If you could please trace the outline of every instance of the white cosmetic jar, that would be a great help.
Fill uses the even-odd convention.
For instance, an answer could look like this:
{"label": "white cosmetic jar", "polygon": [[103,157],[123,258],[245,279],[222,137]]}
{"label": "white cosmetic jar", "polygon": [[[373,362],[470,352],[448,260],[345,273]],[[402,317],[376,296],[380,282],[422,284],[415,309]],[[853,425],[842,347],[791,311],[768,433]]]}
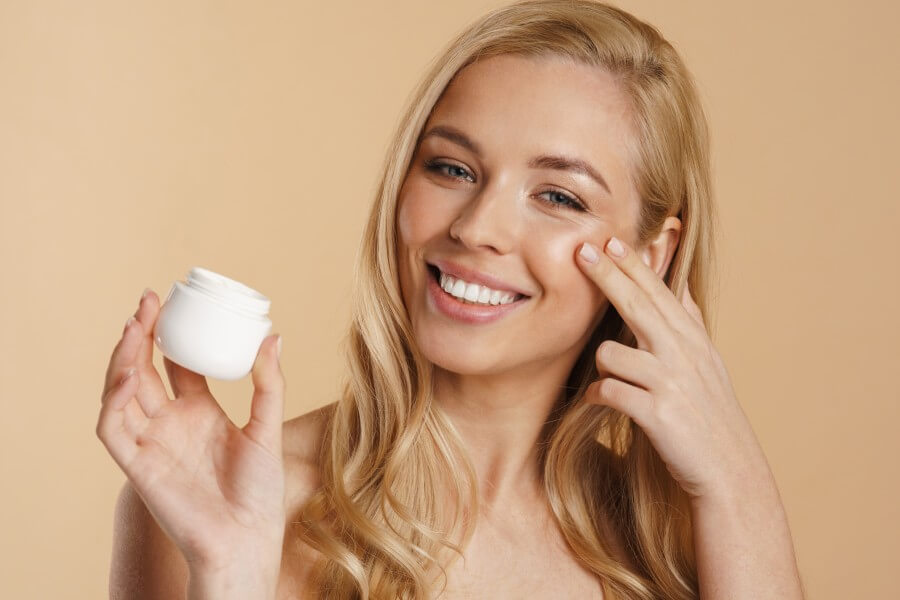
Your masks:
{"label": "white cosmetic jar", "polygon": [[190,270],[186,282],[175,281],[160,311],[154,332],[155,343],[162,353],[175,363],[204,376],[221,380],[234,380],[242,378],[250,372],[262,342],[271,330],[272,323],[267,316],[271,303],[267,297],[239,282],[201,267],[195,267]]}

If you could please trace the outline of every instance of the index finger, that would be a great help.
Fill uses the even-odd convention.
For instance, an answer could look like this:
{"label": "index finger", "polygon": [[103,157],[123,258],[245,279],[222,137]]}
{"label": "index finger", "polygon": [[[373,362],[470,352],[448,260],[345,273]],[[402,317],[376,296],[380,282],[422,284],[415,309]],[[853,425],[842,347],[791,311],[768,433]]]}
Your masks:
{"label": "index finger", "polygon": [[158,399],[166,396],[165,388],[153,364],[153,335],[154,327],[159,311],[159,300],[153,291],[147,288],[141,297],[138,307],[133,316],[129,318],[127,329],[112,353],[105,377],[104,389],[101,397],[105,397],[108,391],[120,381],[129,368],[134,367],[141,371],[141,385],[138,392],[142,405],[152,414],[159,403]]}
{"label": "index finger", "polygon": [[126,322],[122,336],[114,348],[106,371],[104,385],[101,395],[101,402],[106,398],[110,389],[118,384],[127,371],[135,364],[142,340],[140,333],[140,325],[132,315]]}
{"label": "index finger", "polygon": [[[640,346],[657,351],[665,345],[664,333],[667,326],[664,316],[650,297],[647,291],[617,264],[613,259],[589,242],[583,242],[578,254],[578,263],[591,280],[596,284],[615,307],[622,318],[634,334]],[[642,263],[643,268],[649,268]]]}
{"label": "index finger", "polygon": [[622,247],[622,256],[609,252],[609,259],[619,267],[639,288],[645,292],[650,301],[656,308],[671,333],[685,339],[699,341],[697,321],[688,310],[687,303],[680,301],[655,270],[642,260],[639,256],[627,243],[617,240]]}

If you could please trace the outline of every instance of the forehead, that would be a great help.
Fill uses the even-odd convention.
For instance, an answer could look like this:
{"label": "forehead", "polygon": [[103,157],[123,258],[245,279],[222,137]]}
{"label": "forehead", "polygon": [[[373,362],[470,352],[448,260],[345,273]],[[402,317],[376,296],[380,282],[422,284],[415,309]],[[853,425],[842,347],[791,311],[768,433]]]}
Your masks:
{"label": "forehead", "polygon": [[560,154],[579,157],[593,164],[608,182],[614,198],[626,201],[632,197],[627,144],[631,135],[628,105],[625,97],[612,75],[607,70],[578,63],[562,57],[529,57],[502,55],[480,60],[458,72],[432,111],[424,130],[438,124],[452,124],[473,137],[486,154],[485,158],[521,159],[523,165],[529,157],[541,154]]}

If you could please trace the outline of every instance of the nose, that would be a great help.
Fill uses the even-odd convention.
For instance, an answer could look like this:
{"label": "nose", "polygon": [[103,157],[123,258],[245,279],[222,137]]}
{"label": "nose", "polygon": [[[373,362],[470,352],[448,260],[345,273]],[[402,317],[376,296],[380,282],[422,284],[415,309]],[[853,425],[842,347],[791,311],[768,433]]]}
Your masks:
{"label": "nose", "polygon": [[450,230],[451,237],[457,240],[470,249],[489,248],[501,255],[510,252],[514,245],[518,225],[516,213],[516,194],[510,190],[501,190],[497,180],[488,184],[466,202],[461,212],[451,225]]}

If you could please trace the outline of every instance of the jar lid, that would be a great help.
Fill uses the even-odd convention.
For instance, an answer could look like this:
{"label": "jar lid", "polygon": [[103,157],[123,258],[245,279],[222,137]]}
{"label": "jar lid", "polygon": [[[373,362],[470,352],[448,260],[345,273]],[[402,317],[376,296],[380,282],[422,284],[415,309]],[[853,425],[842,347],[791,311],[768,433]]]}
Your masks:
{"label": "jar lid", "polygon": [[270,308],[271,302],[268,298],[255,290],[237,281],[207,269],[198,266],[191,269],[187,277],[187,285],[235,309],[260,318],[266,317]]}

